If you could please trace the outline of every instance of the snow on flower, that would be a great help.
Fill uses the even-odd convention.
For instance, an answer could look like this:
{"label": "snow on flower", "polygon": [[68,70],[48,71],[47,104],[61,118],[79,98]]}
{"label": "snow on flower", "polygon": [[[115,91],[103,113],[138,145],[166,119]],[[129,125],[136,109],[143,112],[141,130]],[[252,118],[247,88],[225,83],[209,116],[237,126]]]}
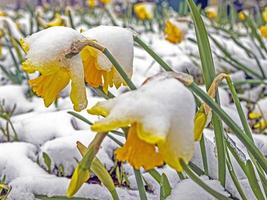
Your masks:
{"label": "snow on flower", "polygon": [[74,105],[74,109],[77,111],[84,109],[87,105],[86,93],[84,80],[83,65],[79,55],[77,55],[68,60],[65,56],[65,52],[71,47],[72,43],[78,40],[84,40],[85,38],[78,32],[70,28],[64,27],[52,27],[47,29],[46,29],[32,35],[23,40],[22,45],[27,54],[26,60],[22,66],[23,70],[29,73],[32,73],[38,71],[40,76],[29,81],[29,83],[35,93],[43,98],[44,102],[47,107],[53,103],[57,98],[60,92],[67,86],[70,81],[72,87],[70,97]]}
{"label": "snow on flower", "polygon": [[150,3],[138,3],[134,5],[134,11],[137,17],[141,20],[151,20],[153,18],[153,14],[154,4]]}
{"label": "snow on flower", "polygon": [[[118,27],[112,26],[100,26],[81,33],[88,39],[93,39],[109,50],[114,57],[119,63],[123,68],[123,70],[127,73],[128,77],[132,77],[133,63],[133,37],[132,32],[126,29]],[[112,87],[114,84],[118,89],[123,83],[122,79],[112,64],[104,54],[98,50],[88,46],[82,50],[81,55],[83,62],[85,74],[85,79],[87,83],[94,87],[103,86],[104,91],[107,91],[108,87]]]}
{"label": "snow on flower", "polygon": [[146,170],[162,165],[165,162],[178,171],[183,171],[180,162],[180,158],[189,163],[194,151],[194,136],[193,132],[195,109],[195,104],[193,95],[183,84],[174,78],[171,78],[163,74],[150,79],[142,86],[137,90],[129,92],[110,100],[98,103],[87,111],[91,114],[100,115],[107,117],[95,123],[91,126],[92,131],[103,132],[122,127],[126,127],[130,126],[126,142],[122,148],[118,149],[115,153],[118,160],[127,161],[137,169],[142,167]]}
{"label": "snow on flower", "polygon": [[179,43],[184,39],[184,37],[188,30],[188,26],[187,22],[183,21],[178,21],[174,19],[170,19],[166,21],[165,26],[164,32],[165,34],[165,39],[169,41],[174,44]]}
{"label": "snow on flower", "polygon": [[212,20],[214,20],[217,16],[217,11],[218,13],[217,8],[218,7],[211,6],[209,8],[208,6],[205,10],[205,12],[208,18]]}

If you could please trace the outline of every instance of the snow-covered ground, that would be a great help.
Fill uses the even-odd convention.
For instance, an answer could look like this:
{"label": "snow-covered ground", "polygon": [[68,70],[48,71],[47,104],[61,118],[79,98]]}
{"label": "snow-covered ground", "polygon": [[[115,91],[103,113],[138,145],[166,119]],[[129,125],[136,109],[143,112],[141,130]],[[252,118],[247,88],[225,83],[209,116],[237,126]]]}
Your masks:
{"label": "snow-covered ground", "polygon": [[[11,142],[7,142],[7,137],[0,133],[0,178],[6,176],[5,183],[12,187],[8,200],[28,200],[35,199],[35,195],[58,196],[65,196],[67,187],[74,169],[81,157],[76,147],[76,142],[79,141],[85,145],[90,144],[96,133],[92,132],[89,125],[67,113],[72,110],[71,99],[63,93],[68,93],[69,88],[65,89],[57,102],[48,108],[44,107],[42,99],[35,96],[29,96],[29,88],[26,82],[21,85],[16,85],[3,78],[0,88],[0,102],[4,99],[4,108],[9,111],[16,106],[11,119],[15,132],[9,127]],[[142,34],[142,38],[177,72],[190,72],[196,79],[202,70],[192,62],[191,55],[198,56],[198,50],[196,45],[187,39],[179,45],[174,45],[166,41],[161,34],[150,33]],[[207,153],[209,164],[209,177],[201,176],[202,180],[215,190],[227,196],[240,198],[229,173],[227,173],[225,189],[221,186],[218,180],[218,167],[214,135],[213,129],[207,128],[204,132]],[[168,199],[173,200],[179,199],[186,200],[196,199],[201,200],[215,199],[190,179],[181,180],[176,172],[167,165],[157,170],[167,175],[173,189]],[[159,65],[140,47],[134,47],[134,65],[132,81],[139,87],[147,78],[162,71]],[[129,187],[120,186],[116,188],[120,199],[136,200],[140,198],[133,170],[129,164],[122,164],[129,181]],[[113,199],[107,189],[96,181],[84,184],[75,197],[81,197],[91,199]],[[111,139],[106,137],[97,155],[97,156],[109,171],[116,165],[113,152],[120,146]],[[225,47],[244,64],[249,63],[250,68],[258,72],[257,64],[249,59],[241,48],[232,42],[225,39],[215,32],[213,37],[225,43]],[[234,104],[227,90],[222,87],[219,90],[221,104],[226,113],[242,128],[241,122]],[[217,72],[229,71],[233,81],[241,81],[246,79],[244,72],[237,70],[220,60],[215,58],[215,64]],[[147,186],[149,199],[160,199],[160,187],[148,172],[142,171]],[[233,158],[233,166],[247,196],[251,200],[256,199],[243,172]],[[261,85],[248,90],[249,85],[243,85],[243,98],[254,101],[263,93],[265,87]],[[267,136],[254,134],[254,139],[258,148],[267,156]],[[243,159],[247,159],[249,156],[241,142],[231,133],[226,134],[233,140],[232,144],[238,149]],[[199,144],[195,143],[195,156],[191,162],[203,169],[201,154]],[[88,108],[104,98],[95,96],[91,89],[87,87],[88,103]],[[264,108],[263,112],[267,117],[267,103],[266,98],[258,102],[255,109]],[[85,111],[79,113],[93,123],[99,118],[91,115]],[[8,53],[5,49],[3,53],[6,59],[0,63],[9,66],[12,61]],[[117,95],[125,91],[125,87],[118,90],[111,88],[111,92]],[[251,48],[255,48],[246,37],[243,44]],[[44,155],[48,155],[51,160],[50,167],[45,163]],[[188,32],[187,38],[196,38],[193,29]],[[6,119],[0,119],[0,127],[6,127]],[[246,116],[248,112],[245,102],[241,102]],[[114,135],[118,140],[124,142],[124,138]],[[218,51],[213,42],[212,49]],[[224,127],[228,132],[228,127],[224,123]],[[266,65],[266,60],[259,61]],[[0,72],[0,79],[5,76]],[[267,67],[263,68],[267,75]]]}

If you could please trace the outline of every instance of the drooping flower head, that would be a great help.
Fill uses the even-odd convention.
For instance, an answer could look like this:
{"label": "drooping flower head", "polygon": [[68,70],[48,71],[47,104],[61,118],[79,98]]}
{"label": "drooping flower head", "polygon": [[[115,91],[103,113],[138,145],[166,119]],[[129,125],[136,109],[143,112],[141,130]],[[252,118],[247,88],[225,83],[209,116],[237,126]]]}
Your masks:
{"label": "drooping flower head", "polygon": [[137,17],[141,20],[151,20],[153,18],[153,14],[154,4],[150,3],[138,3],[134,5],[134,12]]}
{"label": "drooping flower head", "polygon": [[[107,48],[123,68],[123,70],[127,73],[128,77],[132,77],[133,61],[133,35],[129,30],[118,27],[112,26],[100,26],[81,33],[88,39],[92,39],[106,48]],[[114,84],[118,88],[124,83],[118,72],[117,72],[112,64],[104,54],[98,50],[88,46],[81,51],[81,55],[84,67],[85,79],[86,82],[93,87],[103,86],[104,91],[107,92],[109,85],[111,88]]]}
{"label": "drooping flower head", "polygon": [[65,53],[71,47],[72,43],[78,40],[85,40],[85,38],[78,32],[70,28],[64,27],[52,27],[34,34],[21,41],[23,49],[27,53],[26,60],[22,65],[23,70],[29,73],[39,72],[40,76],[34,79],[29,80],[29,84],[36,94],[44,99],[45,107],[51,105],[57,98],[61,90],[63,90],[71,80],[71,90],[70,97],[74,105],[74,109],[77,111],[84,109],[87,105],[86,93],[84,79],[84,74],[82,61],[79,55],[77,55],[69,59],[65,57]]}
{"label": "drooping flower head", "polygon": [[194,149],[194,135],[193,131],[195,110],[195,102],[192,93],[179,81],[169,75],[169,73],[164,73],[148,80],[145,84],[135,91],[128,92],[110,100],[98,103],[87,112],[93,114],[107,117],[93,124],[91,128],[93,131],[104,132],[122,127],[126,127],[130,126],[128,133],[127,140],[123,147],[118,149],[115,153],[118,160],[124,161],[128,161],[134,168],[138,169],[142,167],[146,170],[148,170],[166,163],[178,171],[183,171],[180,163],[180,159],[189,162],[193,155]]}
{"label": "drooping flower head", "polygon": [[209,8],[208,6],[205,10],[205,12],[207,16],[210,20],[213,20],[217,18],[217,7],[211,6]]}
{"label": "drooping flower head", "polygon": [[165,34],[165,39],[172,43],[176,44],[181,42],[184,38],[184,36],[186,33],[188,29],[188,25],[187,22],[179,21],[178,21],[174,19],[170,19],[166,21],[165,26],[164,32]]}
{"label": "drooping flower head", "polygon": [[60,26],[65,26],[66,24],[66,22],[64,18],[63,19],[63,15],[62,17],[59,13],[56,13],[54,17],[54,19],[47,23],[47,27]]}
{"label": "drooping flower head", "polygon": [[93,8],[96,7],[97,3],[97,0],[89,0],[87,1],[88,3],[89,8]]}
{"label": "drooping flower head", "polygon": [[240,11],[238,14],[238,16],[240,20],[241,21],[245,21],[245,20],[247,16],[247,15],[244,11]]}

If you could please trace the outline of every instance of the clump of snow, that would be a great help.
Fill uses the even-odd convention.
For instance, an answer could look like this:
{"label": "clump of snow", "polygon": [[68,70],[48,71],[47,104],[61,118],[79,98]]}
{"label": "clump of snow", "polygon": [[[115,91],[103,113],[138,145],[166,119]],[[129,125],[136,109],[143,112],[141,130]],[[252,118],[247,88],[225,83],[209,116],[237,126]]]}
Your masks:
{"label": "clump of snow", "polygon": [[[214,200],[215,198],[198,185],[195,183],[190,179],[186,179],[184,180],[183,180],[179,183],[176,186],[172,191],[170,196],[166,199],[171,200],[180,199],[185,200],[189,200],[196,199],[196,196],[198,200]],[[230,196],[224,189],[217,180],[209,180],[207,177],[203,176],[201,177],[200,177],[207,185],[218,192],[228,197]]]}
{"label": "clump of snow", "polygon": [[77,31],[73,29],[67,27],[55,26],[57,27],[52,27],[33,34],[25,39],[26,44],[28,44],[30,48],[27,53],[27,57],[31,62],[35,66],[40,66],[44,65],[49,62],[53,61],[62,62],[67,59],[63,59],[65,55],[64,54],[66,50],[70,49],[72,43],[79,40],[85,40],[85,38]]}
{"label": "clump of snow", "polygon": [[35,162],[36,160],[36,154],[38,150],[34,145],[28,143],[18,142],[15,142],[11,143],[4,143],[0,145],[0,172],[1,176],[6,176],[6,179],[7,183],[16,178],[21,177],[31,176],[32,177],[40,175],[44,175],[47,173]]}
{"label": "clump of snow", "polygon": [[14,85],[6,85],[0,87],[0,102],[3,102],[4,100],[4,108],[10,111],[12,110],[15,105],[16,107],[14,114],[19,114],[31,111],[33,109],[33,105],[31,105],[31,104],[25,96],[25,89],[22,87],[24,86]]}
{"label": "clump of snow", "polygon": [[[81,156],[76,146],[77,140],[86,146],[88,146],[95,136],[97,134],[85,129],[84,131],[77,131],[72,135],[58,138],[49,141],[42,145],[39,154],[39,160],[41,166],[47,169],[46,165],[43,158],[43,151],[49,156],[52,161],[51,165],[51,169],[53,173],[57,173],[60,165],[64,166],[64,176],[71,176],[74,170],[77,165],[77,161],[81,161]],[[111,155],[105,151],[113,148],[111,147],[108,148],[106,144],[109,142],[112,143],[114,149],[118,147],[113,141],[107,137],[102,144],[97,156],[107,169],[110,170],[114,165],[114,161],[112,160],[113,150]]]}

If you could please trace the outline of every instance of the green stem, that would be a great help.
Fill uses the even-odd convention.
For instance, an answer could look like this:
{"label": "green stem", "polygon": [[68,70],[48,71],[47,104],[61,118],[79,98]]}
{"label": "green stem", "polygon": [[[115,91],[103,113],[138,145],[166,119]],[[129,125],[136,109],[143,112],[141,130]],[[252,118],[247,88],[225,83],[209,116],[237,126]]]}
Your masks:
{"label": "green stem", "polygon": [[257,160],[265,172],[266,174],[267,172],[267,161],[263,154],[260,151],[253,143],[251,140],[237,124],[225,113],[225,111],[220,108],[218,104],[215,103],[211,97],[210,97],[201,89],[194,83],[193,83],[187,87],[189,88],[189,89],[203,100],[214,112],[214,114],[218,115],[225,123],[227,125],[228,125],[239,139],[241,141]]}
{"label": "green stem", "polygon": [[140,197],[141,200],[147,200],[147,198],[145,188],[143,183],[142,176],[139,170],[134,169],[134,173],[136,178],[138,188]]}
{"label": "green stem", "polygon": [[243,200],[248,200],[240,184],[237,176],[232,165],[228,150],[226,152],[226,158],[227,156],[226,162],[228,169],[230,175],[236,187],[236,188],[242,199]]}
{"label": "green stem", "polygon": [[135,90],[136,88],[136,87],[133,83],[129,78],[121,66],[117,61],[112,55],[109,50],[105,48],[103,52],[107,57],[116,69],[120,75],[126,83],[131,90]]}
{"label": "green stem", "polygon": [[173,71],[165,61],[160,58],[161,57],[156,54],[158,53],[156,53],[144,42],[136,35],[134,35],[134,41],[144,49],[151,57],[155,59],[158,64],[167,71]]}
{"label": "green stem", "polygon": [[204,167],[205,175],[209,176],[207,175],[209,175],[208,164],[206,151],[205,144],[205,137],[202,137],[200,141],[200,145],[202,157],[203,167]]}
{"label": "green stem", "polygon": [[[215,69],[212,56],[211,49],[208,37],[208,34],[203,21],[200,15],[200,13],[196,5],[193,0],[188,0],[187,2],[190,8],[191,14],[194,22],[197,40],[197,43],[201,60],[203,75],[206,87],[207,91],[215,78]],[[220,183],[225,186],[226,173],[225,150],[225,146],[223,138],[223,128],[221,119],[216,116],[217,115],[212,115],[212,122],[214,129],[216,143],[218,158],[218,175]],[[217,94],[215,99],[218,104],[220,104],[219,99],[219,95]]]}

